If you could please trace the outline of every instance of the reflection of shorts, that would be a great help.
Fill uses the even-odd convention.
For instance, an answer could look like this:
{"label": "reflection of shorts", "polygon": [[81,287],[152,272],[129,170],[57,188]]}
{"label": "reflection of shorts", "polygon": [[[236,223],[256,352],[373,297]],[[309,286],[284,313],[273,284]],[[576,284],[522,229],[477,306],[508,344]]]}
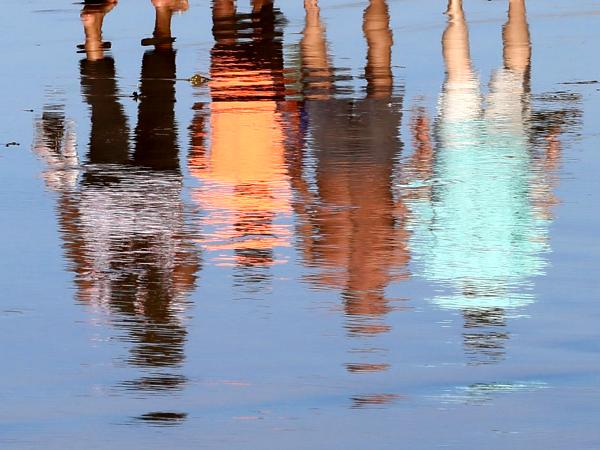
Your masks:
{"label": "reflection of shorts", "polygon": [[354,101],[342,99],[318,100],[310,100],[305,103],[312,146],[318,151],[320,160],[338,160],[389,164],[401,150],[401,142],[398,137],[402,113],[400,100],[391,98],[389,99],[366,99]]}
{"label": "reflection of shorts", "polygon": [[90,172],[96,172],[104,178],[109,177],[114,181],[109,184],[82,184],[78,205],[82,238],[89,256],[93,261],[97,271],[110,270],[112,264],[123,256],[118,244],[128,244],[144,238],[152,243],[149,253],[156,253],[158,259],[167,266],[172,265],[178,250],[178,240],[176,236],[181,234],[184,224],[180,194],[181,190],[181,175],[168,172],[130,170],[108,165],[109,166],[88,166]]}
{"label": "reflection of shorts", "polygon": [[471,120],[475,120],[481,117],[482,111],[482,97],[480,91],[479,80],[475,78],[467,82],[458,83],[454,82],[446,82],[443,87],[443,91],[439,100],[439,112],[446,122],[457,122]]}
{"label": "reflection of shorts", "polygon": [[519,74],[507,69],[500,69],[493,74],[490,84],[490,91],[487,97],[487,105],[485,116],[489,130],[496,129],[501,133],[518,134],[523,134],[524,130],[527,125],[525,116],[527,103],[524,100],[525,91],[523,75]]}

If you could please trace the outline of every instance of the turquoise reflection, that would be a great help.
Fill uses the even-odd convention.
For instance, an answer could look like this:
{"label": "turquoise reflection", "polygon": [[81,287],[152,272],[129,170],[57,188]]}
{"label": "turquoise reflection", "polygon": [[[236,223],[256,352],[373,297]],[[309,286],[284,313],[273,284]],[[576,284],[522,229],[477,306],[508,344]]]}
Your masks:
{"label": "turquoise reflection", "polygon": [[[406,183],[409,187],[406,202],[410,212],[409,228],[411,232],[410,245],[416,274],[445,288],[432,301],[442,307],[462,310],[469,327],[504,326],[505,310],[514,310],[534,301],[532,278],[544,274],[549,250],[548,231],[552,218],[551,208],[556,202],[553,192],[556,168],[560,159],[559,136],[570,120],[578,115],[576,106],[566,104],[578,99],[558,94],[535,97],[530,93],[531,47],[524,0],[514,0],[509,3],[508,19],[502,30],[503,66],[493,72],[487,94],[483,92],[471,62],[468,29],[461,0],[450,0],[448,11],[449,21],[442,38],[446,77],[438,105],[438,115],[434,129],[434,143],[429,143],[428,117],[420,110],[413,121],[415,155],[405,171]],[[545,102],[542,108],[537,101]]]}
{"label": "turquoise reflection", "polygon": [[[468,30],[460,0],[450,0],[448,11],[449,21],[442,40],[446,77],[438,105],[438,114],[431,143],[428,116],[419,108],[412,122],[415,151],[403,170],[402,194],[408,210],[407,229],[410,233],[409,244],[413,263],[412,272],[441,288],[432,301],[441,308],[460,310],[464,319],[463,344],[470,364],[493,363],[504,357],[504,345],[509,336],[505,317],[518,315],[517,310],[534,301],[532,279],[545,272],[549,250],[548,231],[552,218],[551,208],[557,202],[552,192],[561,151],[558,137],[570,120],[578,116],[578,109],[569,103],[578,100],[558,93],[534,98],[530,92],[530,75],[531,47],[524,0],[513,0],[509,3],[508,20],[503,29],[503,67],[493,72],[487,94],[483,93],[471,63]],[[545,102],[542,108],[537,103],[537,99]]]}
{"label": "turquoise reflection", "polygon": [[[442,96],[442,114],[438,126],[438,148],[434,163],[430,199],[409,202],[412,213],[417,218],[411,227],[413,257],[427,279],[452,284],[459,293],[451,296],[436,297],[436,302],[447,307],[497,307],[508,308],[522,306],[532,300],[532,296],[521,289],[529,278],[541,274],[546,263],[542,255],[548,250],[547,233],[549,221],[532,200],[532,194],[542,177],[532,167],[527,138],[520,112],[507,116],[493,117],[493,113],[486,113],[481,117],[471,117],[476,105],[467,105],[464,94],[448,88]],[[444,114],[452,105],[465,105],[465,113],[462,118],[457,114]],[[519,91],[514,90],[497,96],[509,97]]]}
{"label": "turquoise reflection", "polygon": [[543,255],[549,250],[547,240],[549,215],[545,213],[546,203],[536,203],[536,191],[549,189],[539,187],[549,181],[535,160],[530,147],[529,129],[530,119],[529,71],[530,55],[529,35],[523,2],[511,2],[508,21],[503,30],[504,66],[493,74],[486,97],[481,93],[480,84],[471,66],[467,27],[460,2],[450,1],[449,22],[442,40],[447,76],[439,102],[439,114],[435,131],[437,147],[432,161],[429,195],[409,200],[409,206],[413,215],[411,246],[414,259],[423,277],[452,287],[453,294],[437,296],[433,301],[443,307],[464,309],[517,308],[534,300],[528,289],[530,278],[544,273],[546,261]]}

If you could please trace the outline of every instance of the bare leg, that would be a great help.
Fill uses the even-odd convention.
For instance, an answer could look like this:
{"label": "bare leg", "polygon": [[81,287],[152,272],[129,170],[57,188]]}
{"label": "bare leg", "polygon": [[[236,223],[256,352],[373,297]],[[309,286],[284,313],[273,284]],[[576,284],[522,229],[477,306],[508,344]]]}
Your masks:
{"label": "bare leg", "polygon": [[447,79],[448,83],[471,81],[474,77],[473,72],[470,55],[468,28],[466,23],[462,6],[462,0],[449,0],[447,13],[449,17],[448,25],[442,37],[443,54],[447,72]]}
{"label": "bare leg", "polygon": [[234,0],[214,0],[213,5],[213,18],[219,19],[224,18],[232,17],[235,13],[236,9]]}
{"label": "bare leg", "polygon": [[236,9],[235,0],[214,0],[212,8],[213,30],[213,35],[215,39],[219,44],[228,45],[234,45],[236,38],[235,19]]}
{"label": "bare leg", "polygon": [[508,20],[503,29],[503,35],[504,53],[503,55],[505,67],[517,73],[525,74],[529,67],[531,58],[531,47],[529,30],[526,18],[525,0],[510,0],[509,5]]}
{"label": "bare leg", "polygon": [[152,3],[155,8],[155,26],[152,40],[146,42],[154,45],[158,48],[171,48],[173,39],[171,33],[171,20],[174,11],[184,11],[188,9],[189,5],[187,0],[152,0]]}
{"label": "bare leg", "polygon": [[304,4],[306,13],[305,20],[305,27],[303,31],[303,37],[301,41],[302,67],[306,80],[307,98],[320,99],[324,99],[329,98],[333,86],[332,77],[332,73],[327,52],[327,45],[325,37],[325,28],[320,19],[320,11],[317,0],[305,0]]}
{"label": "bare leg", "polygon": [[[530,109],[528,92],[529,86],[531,51],[530,35],[526,18],[525,0],[509,0],[508,19],[502,30],[503,48],[503,69],[495,72],[490,82],[490,92],[488,96],[488,106],[486,114],[491,117],[503,117],[503,127],[510,125],[516,136],[523,136],[525,132],[524,127],[528,118],[527,114]],[[492,119],[492,124],[497,122]]]}
{"label": "bare leg", "polygon": [[[447,123],[475,119],[481,115],[481,96],[479,82],[473,70],[471,61],[470,52],[468,28],[462,8],[462,0],[450,0],[448,6],[448,24],[442,38],[443,55],[446,69],[446,78],[441,99],[441,112],[443,121]],[[445,137],[453,140],[452,133]]]}
{"label": "bare leg", "polygon": [[365,70],[368,86],[368,91],[371,96],[376,98],[381,97],[388,97],[391,93],[393,81],[391,67],[391,48],[393,44],[392,32],[389,27],[389,22],[390,18],[387,5],[385,0],[371,0],[365,11],[363,19],[363,30],[368,44],[367,63]]}
{"label": "bare leg", "polygon": [[85,5],[81,13],[81,18],[84,29],[85,37],[86,37],[84,46],[88,60],[98,60],[104,58],[104,52],[102,40],[102,28],[104,16],[116,6],[118,0],[112,0],[99,4],[89,5]]}

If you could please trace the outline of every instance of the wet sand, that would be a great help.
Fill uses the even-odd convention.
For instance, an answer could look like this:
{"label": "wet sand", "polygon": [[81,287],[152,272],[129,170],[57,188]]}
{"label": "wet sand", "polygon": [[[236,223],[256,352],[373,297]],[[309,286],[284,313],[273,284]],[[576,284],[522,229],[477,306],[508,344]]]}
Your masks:
{"label": "wet sand", "polygon": [[593,449],[600,448],[598,292],[598,203],[600,67],[595,57],[600,7],[595,1],[490,1],[441,3],[409,1],[234,3],[227,0],[172,2],[171,7],[121,0],[116,6],[7,1],[3,16],[0,127],[1,214],[0,339],[3,351],[0,447],[23,448],[398,449]]}

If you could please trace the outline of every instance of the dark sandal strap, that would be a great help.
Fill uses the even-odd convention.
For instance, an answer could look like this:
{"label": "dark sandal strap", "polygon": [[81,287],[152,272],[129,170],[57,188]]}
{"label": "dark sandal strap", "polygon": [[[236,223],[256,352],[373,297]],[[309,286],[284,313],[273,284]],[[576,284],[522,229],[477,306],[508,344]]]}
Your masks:
{"label": "dark sandal strap", "polygon": [[149,46],[165,44],[170,44],[174,42],[176,38],[174,37],[153,37],[151,38],[146,38],[141,40],[141,45],[144,46]]}

